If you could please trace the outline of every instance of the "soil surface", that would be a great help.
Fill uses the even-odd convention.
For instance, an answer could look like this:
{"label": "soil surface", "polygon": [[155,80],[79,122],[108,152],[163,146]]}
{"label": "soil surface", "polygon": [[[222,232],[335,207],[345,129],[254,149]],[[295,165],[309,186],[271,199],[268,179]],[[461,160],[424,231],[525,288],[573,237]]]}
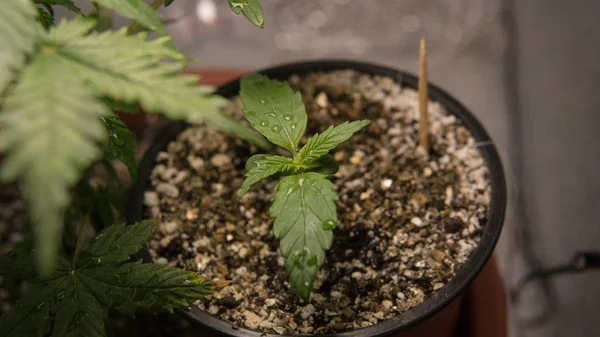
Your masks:
{"label": "soil surface", "polygon": [[[201,309],[234,325],[270,333],[289,334],[320,334],[341,332],[372,325],[395,316],[419,304],[447,283],[462,266],[476,246],[487,221],[490,192],[488,172],[477,146],[468,130],[438,103],[429,102],[432,151],[428,154],[418,148],[418,97],[414,90],[399,87],[391,78],[366,75],[349,70],[290,77],[290,85],[302,92],[309,117],[307,134],[311,135],[348,120],[369,119],[371,124],[332,152],[341,167],[331,179],[338,194],[338,224],[334,232],[334,242],[320,271],[309,303],[302,303],[291,289],[268,213],[270,202],[277,180],[269,179],[253,186],[248,194],[240,199],[237,192],[244,178],[244,163],[257,149],[235,138],[224,135],[202,125],[190,127],[158,155],[149,190],[145,194],[147,216],[161,219],[150,245],[150,252],[155,262],[197,271],[221,286],[219,290],[197,304]],[[239,98],[234,98],[229,108],[229,113],[242,119]]]}

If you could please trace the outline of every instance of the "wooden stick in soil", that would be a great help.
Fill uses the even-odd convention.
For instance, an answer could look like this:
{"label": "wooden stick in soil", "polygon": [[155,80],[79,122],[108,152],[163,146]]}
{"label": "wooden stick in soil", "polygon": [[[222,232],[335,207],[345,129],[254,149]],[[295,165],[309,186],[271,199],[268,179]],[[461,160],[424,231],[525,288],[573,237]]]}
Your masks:
{"label": "wooden stick in soil", "polygon": [[428,108],[428,89],[427,66],[426,39],[423,37],[420,42],[419,67],[419,79],[418,83],[419,103],[419,110],[420,114],[419,123],[419,145],[427,152],[429,152],[429,131]]}

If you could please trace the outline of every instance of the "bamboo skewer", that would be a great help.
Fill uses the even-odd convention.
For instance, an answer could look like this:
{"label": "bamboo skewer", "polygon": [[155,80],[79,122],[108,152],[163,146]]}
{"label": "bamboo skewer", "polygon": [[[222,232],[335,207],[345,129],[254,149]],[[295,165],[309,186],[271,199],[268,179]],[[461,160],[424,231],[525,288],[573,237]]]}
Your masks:
{"label": "bamboo skewer", "polygon": [[419,111],[420,115],[419,120],[419,145],[427,152],[429,152],[429,131],[428,108],[428,95],[427,64],[426,41],[424,37],[420,40],[419,69],[418,91],[419,97]]}

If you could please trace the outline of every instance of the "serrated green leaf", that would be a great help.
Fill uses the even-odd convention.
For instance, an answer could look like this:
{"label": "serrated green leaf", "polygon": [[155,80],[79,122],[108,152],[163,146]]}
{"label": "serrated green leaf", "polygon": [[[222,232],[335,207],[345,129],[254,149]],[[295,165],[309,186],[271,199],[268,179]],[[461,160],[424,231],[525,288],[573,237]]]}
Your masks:
{"label": "serrated green leaf", "polygon": [[51,5],[46,3],[42,3],[41,5],[45,8],[52,18],[53,18],[55,14],[53,9]]}
{"label": "serrated green leaf", "polygon": [[130,226],[123,224],[117,224],[110,226],[98,234],[95,238],[91,240],[89,246],[81,251],[78,266],[87,266],[90,262],[99,263],[117,263],[128,260],[132,254],[137,253],[147,241],[150,236],[155,225],[154,221],[142,221]]}
{"label": "serrated green leaf", "polygon": [[248,4],[241,12],[248,18],[248,20],[258,27],[264,28],[264,16],[261,5],[258,0],[247,0]]}
{"label": "serrated green leaf", "polygon": [[290,277],[290,283],[302,299],[308,300],[318,269],[325,262],[325,251],[330,248],[333,237],[332,230],[337,222],[336,206],[335,202],[338,198],[332,189],[332,183],[326,179],[326,175],[310,172],[297,175],[287,176],[280,181],[276,188],[276,192],[270,212],[270,216],[275,218],[274,227],[275,237],[280,240],[280,252],[285,258],[286,269]]}
{"label": "serrated green leaf", "polygon": [[[30,279],[28,291],[12,310],[0,317],[0,336],[33,337],[50,336],[54,337],[71,336],[100,337],[105,335],[103,319],[110,308],[129,314],[139,311],[145,311],[154,313],[186,307],[192,302],[204,296],[214,290],[212,284],[194,273],[155,264],[141,264],[141,262],[124,262],[132,252],[137,251],[148,237],[151,229],[150,222],[142,222],[123,228],[123,225],[107,229],[96,236],[83,252],[74,268],[61,256],[56,271],[47,278],[41,279],[34,276]],[[16,259],[10,259],[14,263],[28,259],[35,252],[22,250],[14,253],[24,255]],[[103,257],[99,262],[91,256]],[[16,270],[14,265],[8,269]]]}
{"label": "serrated green leaf", "polygon": [[62,19],[59,24],[50,30],[47,35],[43,36],[43,40],[54,45],[58,45],[69,42],[74,43],[72,42],[94,29],[97,23],[95,19],[87,17],[77,17],[71,20]]}
{"label": "serrated green leaf", "polygon": [[136,113],[140,111],[139,108],[136,103],[125,102],[121,100],[116,99],[109,97],[103,96],[102,100],[111,110],[115,112],[128,113]]}
{"label": "serrated green leaf", "polygon": [[45,336],[51,327],[52,321],[51,317],[56,314],[59,304],[60,294],[64,292],[68,277],[65,275],[46,282],[40,282],[31,284],[26,295],[17,302],[16,306],[7,313],[0,317],[0,336],[21,337],[40,337]]}
{"label": "serrated green leaf", "polygon": [[249,171],[257,166],[257,162],[264,159],[270,155],[264,154],[255,154],[257,155],[253,155],[246,161],[245,166],[245,170],[248,171]]}
{"label": "serrated green leaf", "polygon": [[110,113],[106,107],[98,102],[94,93],[90,91],[83,81],[67,67],[60,56],[55,53],[39,53],[23,72],[19,82],[7,100],[0,118],[0,149],[7,153],[0,171],[1,178],[6,181],[21,180],[37,244],[39,265],[44,273],[52,269],[52,264],[56,256],[63,225],[64,212],[70,201],[70,189],[81,177],[82,173],[100,154],[99,143],[106,139],[106,132],[97,119]]}
{"label": "serrated green leaf", "polygon": [[14,245],[13,250],[8,254],[0,255],[0,276],[2,276],[4,281],[8,278],[13,279],[16,281],[20,281],[33,279],[38,273],[36,268],[35,261],[29,253],[33,248],[33,244],[32,240],[25,240]]}
{"label": "serrated green leaf", "polygon": [[181,75],[182,65],[177,63],[160,62],[165,58],[180,60],[184,59],[183,55],[164,45],[165,40],[146,41],[147,34],[143,33],[133,36],[127,36],[124,30],[117,32],[107,31],[99,33],[95,32],[75,38],[65,38],[73,35],[71,27],[83,32],[89,20],[77,19],[72,21],[62,22],[52,30],[47,40],[50,44],[60,43],[61,47],[57,51],[72,70],[88,83],[98,96],[106,96],[128,103],[138,102],[146,112],[163,113],[172,119],[182,119],[190,122],[205,121],[224,131],[232,133],[262,147],[268,147],[268,142],[241,124],[221,114],[220,109],[226,105],[226,100],[219,96],[212,95],[213,87],[197,85],[198,77],[191,75]]}
{"label": "serrated green leaf", "polygon": [[239,193],[240,197],[246,194],[251,186],[262,179],[269,177],[280,172],[289,172],[294,170],[294,162],[289,158],[281,156],[267,156],[254,162],[254,166],[246,173],[246,177],[240,189]]}
{"label": "serrated green leaf", "polygon": [[337,173],[339,167],[334,157],[328,154],[327,154],[309,163],[310,165],[314,164],[314,168],[308,168],[309,171],[313,171],[319,173],[328,175]]}
{"label": "serrated green leaf", "polygon": [[138,311],[154,312],[171,311],[176,308],[188,307],[189,303],[210,293],[213,289],[212,284],[194,273],[156,264],[143,264],[139,262],[130,262],[117,267],[109,266],[83,269],[80,273],[80,278],[90,289],[94,289],[95,294],[105,306],[109,306],[123,313],[131,315]]}
{"label": "serrated green leaf", "polygon": [[246,16],[249,21],[260,28],[264,28],[264,15],[260,4],[258,0],[228,0],[229,6],[234,13],[238,15],[241,13]]}
{"label": "serrated green leaf", "polygon": [[35,3],[43,5],[57,5],[62,6],[76,13],[81,14],[81,11],[79,7],[75,5],[74,1],[68,0],[34,0],[34,4]]}
{"label": "serrated green leaf", "polygon": [[51,337],[61,337],[65,336],[74,337],[104,337],[105,333],[104,318],[106,317],[106,313],[99,301],[95,297],[91,291],[87,288],[75,274],[66,277],[65,288],[62,292],[58,293],[57,297],[62,298],[55,317],[56,317]]}
{"label": "serrated green leaf", "polygon": [[300,150],[298,158],[296,160],[297,165],[302,166],[309,162],[316,160],[336,147],[341,143],[347,140],[355,133],[370,123],[367,119],[362,121],[346,122],[334,127],[331,126],[322,133],[320,134],[316,134],[309,139],[304,147]]}
{"label": "serrated green leaf", "polygon": [[135,149],[136,143],[132,133],[126,125],[121,120],[117,115],[111,115],[113,116],[102,117],[101,119],[108,133],[108,142],[106,148],[106,153],[109,158],[118,159],[126,165],[132,180],[137,179],[137,159]]}
{"label": "serrated green leaf", "polygon": [[138,22],[143,26],[157,33],[162,36],[168,36],[168,32],[161,20],[160,16],[146,3],[142,0],[91,0],[94,2],[103,7],[113,9],[120,15],[127,18],[132,19]]}
{"label": "serrated green leaf", "polygon": [[46,9],[39,7],[38,9],[39,17],[38,15],[38,20],[44,27],[44,28],[48,29],[54,25],[54,19],[53,14],[48,12]]}
{"label": "serrated green leaf", "polygon": [[0,11],[0,93],[2,93],[13,79],[14,73],[22,68],[26,56],[34,49],[39,31],[42,30],[40,26],[36,21],[39,14],[37,7],[31,1],[21,0],[5,0]]}
{"label": "serrated green leaf", "polygon": [[228,0],[228,3],[230,8],[235,14],[239,15],[242,11],[244,8],[244,7],[248,5],[248,1],[246,0]]}
{"label": "serrated green leaf", "polygon": [[[92,32],[88,34],[95,26],[97,20],[93,18],[80,16],[70,20],[63,20],[44,37],[45,42],[52,45],[64,45],[65,50],[61,49],[58,51],[68,55],[74,49],[81,49],[79,53],[72,55],[73,58],[80,55],[91,56],[91,54],[97,53],[104,57],[111,56],[117,59],[124,56],[128,56],[131,58],[143,57],[158,60],[168,58],[180,61],[185,59],[185,56],[165,45],[169,38],[167,37],[162,37],[155,40],[148,40],[148,32],[143,32],[135,35],[127,36],[125,28],[115,31]],[[177,69],[182,69],[179,64]],[[91,59],[94,61],[99,57]]]}
{"label": "serrated green leaf", "polygon": [[307,117],[301,94],[298,92],[294,93],[290,86],[286,83],[273,80],[258,74],[251,74],[242,78],[240,96],[244,105],[245,117],[249,120],[253,127],[266,137],[271,142],[296,154],[298,145],[306,129]]}

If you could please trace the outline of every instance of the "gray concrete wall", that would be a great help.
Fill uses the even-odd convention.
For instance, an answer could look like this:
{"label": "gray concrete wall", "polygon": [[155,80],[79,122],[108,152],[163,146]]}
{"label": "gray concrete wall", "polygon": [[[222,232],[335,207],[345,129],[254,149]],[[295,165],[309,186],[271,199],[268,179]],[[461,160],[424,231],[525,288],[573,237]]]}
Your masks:
{"label": "gray concrete wall", "polygon": [[[597,93],[600,83],[600,28],[598,21],[600,1],[529,0],[513,2],[516,28],[515,55],[513,73],[516,89],[515,101],[518,115],[514,145],[518,146],[519,188],[523,197],[520,203],[519,218],[513,233],[517,235],[514,239],[529,237],[520,247],[529,249],[543,266],[566,262],[577,249],[600,249],[600,222],[598,217],[600,206],[600,148],[598,133],[600,122],[600,97]],[[544,324],[520,329],[520,336],[600,336],[600,325],[597,320],[600,309],[600,272],[557,278],[549,283],[559,310]],[[533,316],[551,303],[539,283],[524,293],[526,301],[515,309],[519,317]],[[518,258],[523,261],[525,249],[520,249]]]}

